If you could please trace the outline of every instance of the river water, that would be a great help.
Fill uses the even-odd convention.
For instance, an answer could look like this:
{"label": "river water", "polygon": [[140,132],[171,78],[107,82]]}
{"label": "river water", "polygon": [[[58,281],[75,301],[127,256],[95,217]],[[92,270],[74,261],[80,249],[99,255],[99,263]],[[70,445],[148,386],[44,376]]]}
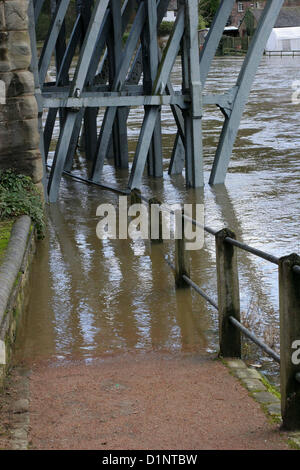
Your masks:
{"label": "river water", "polygon": [[[47,359],[54,361],[80,359],[88,361],[103,354],[133,350],[153,350],[195,352],[215,355],[218,349],[218,319],[215,310],[195,292],[188,289],[176,290],[172,271],[163,258],[167,255],[172,259],[174,255],[174,242],[150,246],[142,241],[124,240],[98,240],[95,229],[100,218],[95,216],[98,205],[104,203],[118,204],[118,194],[63,178],[59,202],[48,209],[49,218],[47,236],[39,245],[31,280],[31,295],[27,314],[17,337],[15,361]],[[300,162],[299,158],[300,138],[299,126],[300,106],[292,102],[293,82],[300,79],[299,57],[264,57],[258,71],[238,135],[225,185],[209,186],[208,179],[223,120],[221,112],[215,106],[207,106],[203,121],[205,184],[204,190],[185,190],[183,176],[168,177],[167,170],[176,130],[172,114],[168,108],[162,109],[164,180],[144,179],[142,190],[146,196],[155,195],[163,202],[170,203],[196,202],[205,204],[205,223],[213,228],[220,229],[226,226],[235,231],[239,240],[278,256],[300,251],[300,194],[299,190]],[[242,318],[245,324],[278,352],[278,284],[277,267],[246,252],[238,252]],[[203,249],[191,253],[191,278],[213,298],[217,300],[214,239],[207,233]],[[234,85],[242,63],[243,57],[224,57],[215,59],[204,92],[220,93]],[[254,347],[245,342],[243,346],[243,357],[250,362],[261,366],[262,370],[278,384],[278,365]],[[128,124],[128,131],[131,161],[135,149],[143,116],[143,109],[131,109]],[[116,171],[112,165],[105,163],[103,181],[127,187],[128,171]],[[85,174],[84,156],[78,153],[74,166],[74,174]],[[175,87],[180,87],[180,65],[178,60],[174,68],[172,79]]]}

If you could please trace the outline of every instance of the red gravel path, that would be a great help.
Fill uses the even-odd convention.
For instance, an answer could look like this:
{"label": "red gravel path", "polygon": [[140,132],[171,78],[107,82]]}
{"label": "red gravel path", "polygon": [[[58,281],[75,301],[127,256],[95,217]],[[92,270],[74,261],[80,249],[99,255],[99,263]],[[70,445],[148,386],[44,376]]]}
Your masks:
{"label": "red gravel path", "polygon": [[207,359],[193,355],[143,354],[134,353],[94,360],[91,364],[80,362],[61,365],[37,365],[33,368],[30,380],[30,420],[31,426],[30,439],[32,449],[135,449],[153,450],[254,449],[289,449],[276,424],[270,424],[260,407],[220,361]]}

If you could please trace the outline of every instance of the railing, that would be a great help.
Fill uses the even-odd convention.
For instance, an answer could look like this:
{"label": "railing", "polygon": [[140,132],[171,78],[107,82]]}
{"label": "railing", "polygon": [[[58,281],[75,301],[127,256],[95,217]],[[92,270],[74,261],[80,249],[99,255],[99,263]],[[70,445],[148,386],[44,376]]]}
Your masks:
{"label": "railing", "polygon": [[[220,356],[226,358],[241,358],[241,338],[242,334],[259,346],[262,350],[280,364],[281,406],[283,428],[293,430],[300,429],[300,257],[295,254],[279,258],[236,240],[235,234],[227,228],[217,231],[198,222],[184,215],[182,211],[168,211],[189,221],[193,224],[201,226],[206,232],[215,237],[216,251],[217,286],[218,297],[217,302],[204,292],[190,277],[190,267],[188,254],[185,248],[186,241],[183,236],[175,241],[175,265],[167,260],[170,267],[174,270],[176,286],[180,288],[190,286],[219,312],[219,336]],[[240,322],[240,304],[237,253],[237,249],[248,252],[278,266],[279,286],[280,340],[280,356],[256,336]],[[160,213],[167,209],[156,199],[146,199],[139,190],[135,189],[131,193],[131,202],[135,203],[144,201],[150,206],[154,204],[159,205]],[[159,225],[159,238],[154,241],[162,242],[162,224],[160,218]]]}
{"label": "railing", "polygon": [[282,57],[285,56],[289,56],[293,57],[298,56],[300,55],[300,50],[286,51],[280,51],[277,50],[273,51],[265,51],[265,55],[270,56],[278,56]]}

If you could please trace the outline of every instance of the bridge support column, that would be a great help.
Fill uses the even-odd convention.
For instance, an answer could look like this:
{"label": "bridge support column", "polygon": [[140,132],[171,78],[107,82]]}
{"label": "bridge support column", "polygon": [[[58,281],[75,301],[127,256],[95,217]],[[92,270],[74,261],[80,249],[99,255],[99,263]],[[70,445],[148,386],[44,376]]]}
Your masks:
{"label": "bridge support column", "polygon": [[19,172],[30,176],[37,185],[41,183],[43,176],[43,168],[41,155],[39,147],[40,143],[40,138],[38,130],[38,109],[35,94],[34,76],[30,70],[31,62],[31,45],[29,31],[28,14],[29,0],[21,0],[5,1],[0,0],[0,169],[13,168]]}

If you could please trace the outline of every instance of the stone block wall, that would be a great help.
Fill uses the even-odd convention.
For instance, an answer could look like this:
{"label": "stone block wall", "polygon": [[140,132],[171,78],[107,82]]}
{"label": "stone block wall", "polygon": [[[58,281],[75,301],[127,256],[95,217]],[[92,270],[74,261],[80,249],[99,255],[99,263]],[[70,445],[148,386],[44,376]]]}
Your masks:
{"label": "stone block wall", "polygon": [[36,184],[41,182],[43,174],[42,160],[39,148],[38,114],[33,75],[30,71],[31,57],[31,47],[28,29],[28,10],[29,0],[0,0],[0,168],[14,168],[24,174],[31,176]]}

